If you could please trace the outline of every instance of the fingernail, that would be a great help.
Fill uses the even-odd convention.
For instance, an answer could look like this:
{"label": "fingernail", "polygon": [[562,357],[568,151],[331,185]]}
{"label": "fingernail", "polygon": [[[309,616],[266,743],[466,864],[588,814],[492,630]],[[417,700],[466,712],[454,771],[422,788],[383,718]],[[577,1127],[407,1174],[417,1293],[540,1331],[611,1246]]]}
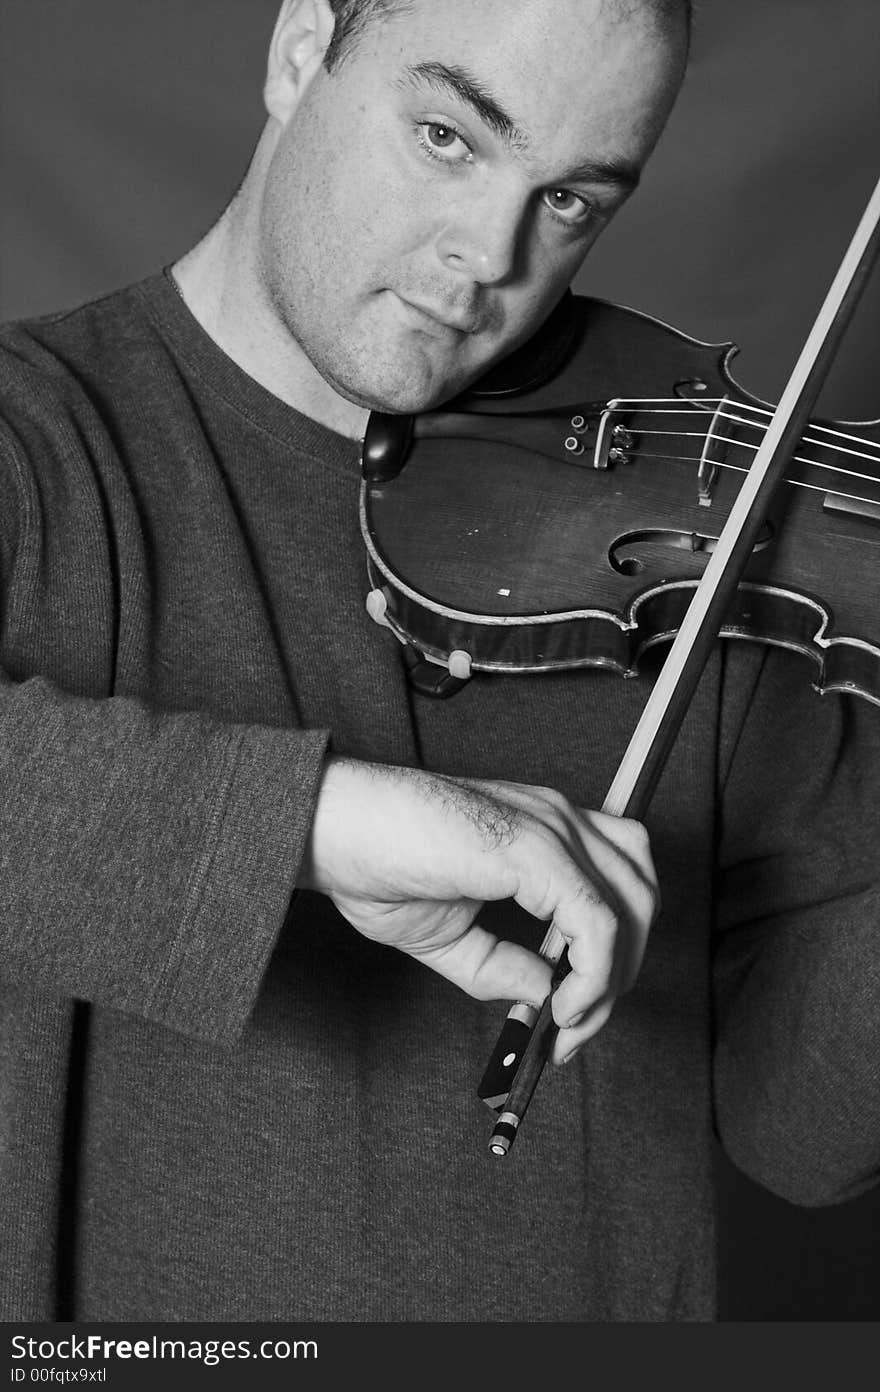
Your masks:
{"label": "fingernail", "polygon": [[586,1017],[587,1011],[583,1011],[578,1014],[567,1021],[563,1028],[571,1029],[576,1027],[583,1022]]}
{"label": "fingernail", "polygon": [[562,1060],[562,1066],[566,1065],[573,1059],[574,1059],[579,1052],[579,1046],[578,1046],[566,1055]]}

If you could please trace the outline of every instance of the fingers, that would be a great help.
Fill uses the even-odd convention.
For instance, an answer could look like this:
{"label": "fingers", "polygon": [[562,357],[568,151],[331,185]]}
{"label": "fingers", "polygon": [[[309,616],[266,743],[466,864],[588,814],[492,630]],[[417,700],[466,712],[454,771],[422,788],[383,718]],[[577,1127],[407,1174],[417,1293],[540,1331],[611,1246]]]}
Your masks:
{"label": "fingers", "polygon": [[616,896],[619,910],[626,916],[629,931],[617,936],[614,966],[617,976],[615,986],[618,994],[628,991],[638,976],[650,929],[660,909],[660,894],[647,831],[641,823],[597,812],[581,812],[582,817],[590,824],[595,838],[592,843],[593,862],[610,894]]}
{"label": "fingers", "polygon": [[559,1029],[555,1040],[551,1057],[554,1064],[561,1065],[570,1061],[582,1045],[594,1036],[606,1023],[612,1012],[617,995],[603,997],[584,1013],[576,1027]]}
{"label": "fingers", "polygon": [[[521,892],[533,902],[519,901],[540,919],[551,919],[569,939],[568,928],[560,921],[566,889],[565,859],[569,857],[577,872],[569,884],[569,899],[580,900],[574,926],[593,906],[596,932],[600,932],[605,906],[611,909],[615,917],[629,916],[632,926],[650,925],[659,909],[659,890],[646,829],[640,822],[574,806],[563,795],[552,789],[513,784],[469,782],[468,786],[485,790],[520,810],[521,861],[534,854],[540,863],[527,866]],[[629,988],[638,972],[647,934],[639,933],[629,945],[632,950],[621,958],[621,991]]]}
{"label": "fingers", "polygon": [[560,1062],[599,1030],[608,1018],[616,997],[634,984],[643,957],[648,935],[659,906],[657,883],[646,832],[640,824],[555,803],[553,823],[535,834],[541,841],[550,831],[557,846],[543,848],[543,856],[531,855],[531,846],[524,846],[526,868],[517,897],[525,908],[543,918],[551,907],[553,926],[566,942],[570,972],[555,992],[552,1004],[553,1018],[562,1031],[554,1047],[554,1060]]}
{"label": "fingers", "polygon": [[637,823],[576,807],[555,790],[501,782],[483,782],[333,758],[325,769],[300,883],[330,895],[355,929],[419,958],[476,998],[541,1001],[549,988],[550,966],[534,953],[497,940],[474,922],[480,903],[512,897],[535,918],[551,923],[567,943],[571,972],[553,995],[553,1016],[562,1030],[556,1057],[588,1038],[604,1023],[617,995],[635,981],[658,902],[656,878],[645,831]]}

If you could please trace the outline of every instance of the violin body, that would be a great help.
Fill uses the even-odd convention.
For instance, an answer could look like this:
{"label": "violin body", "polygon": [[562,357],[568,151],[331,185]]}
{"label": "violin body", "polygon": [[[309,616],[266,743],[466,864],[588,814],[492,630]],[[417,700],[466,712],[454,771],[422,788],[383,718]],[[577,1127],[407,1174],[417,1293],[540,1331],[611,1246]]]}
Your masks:
{"label": "violin body", "polygon": [[[360,514],[371,588],[367,609],[440,677],[422,688],[446,695],[475,671],[512,673],[595,666],[634,676],[645,649],[674,638],[770,418],[768,406],[739,387],[729,370],[737,346],[705,344],[643,314],[595,300],[573,299],[568,347],[550,380],[509,395],[475,390],[438,410],[413,418],[371,415],[365,442]],[[783,646],[811,657],[818,691],[843,690],[880,702],[880,422],[812,422],[777,490],[720,635]]]}

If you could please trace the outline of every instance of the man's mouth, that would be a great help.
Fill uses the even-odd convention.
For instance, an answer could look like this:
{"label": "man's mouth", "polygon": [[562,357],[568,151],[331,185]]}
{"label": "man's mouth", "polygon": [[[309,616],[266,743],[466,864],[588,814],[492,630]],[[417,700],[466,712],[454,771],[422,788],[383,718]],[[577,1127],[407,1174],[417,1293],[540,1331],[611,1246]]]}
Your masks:
{"label": "man's mouth", "polygon": [[479,321],[474,314],[464,313],[451,307],[439,306],[408,299],[393,290],[391,293],[400,306],[408,321],[416,328],[427,332],[450,333],[469,335],[478,331],[480,327]]}

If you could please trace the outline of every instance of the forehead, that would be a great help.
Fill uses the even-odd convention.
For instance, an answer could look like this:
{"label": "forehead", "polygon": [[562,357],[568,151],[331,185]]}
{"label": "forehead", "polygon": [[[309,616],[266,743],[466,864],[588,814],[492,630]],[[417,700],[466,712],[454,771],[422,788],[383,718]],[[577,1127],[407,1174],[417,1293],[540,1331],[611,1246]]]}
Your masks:
{"label": "forehead", "polygon": [[365,54],[392,82],[414,67],[443,64],[464,69],[478,81],[541,149],[541,154],[583,144],[616,146],[621,154],[638,161],[646,156],[666,117],[680,78],[685,46],[684,27],[659,25],[651,0],[504,0],[410,0],[397,11],[369,26],[361,41]]}

